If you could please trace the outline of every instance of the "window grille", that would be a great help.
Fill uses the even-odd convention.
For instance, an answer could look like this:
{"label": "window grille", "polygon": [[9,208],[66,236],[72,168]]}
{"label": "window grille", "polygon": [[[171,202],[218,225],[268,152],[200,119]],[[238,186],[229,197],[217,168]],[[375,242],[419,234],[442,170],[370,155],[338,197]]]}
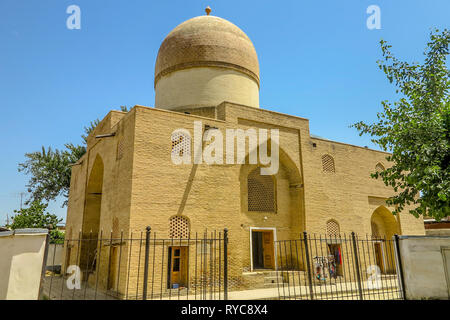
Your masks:
{"label": "window grille", "polygon": [[122,159],[124,152],[124,148],[125,148],[123,139],[120,139],[120,140],[117,145],[117,155],[116,159],[118,160]]}
{"label": "window grille", "polygon": [[260,172],[261,168],[258,167],[249,174],[247,182],[248,182],[248,211],[269,212],[275,212],[276,205],[275,196],[275,184],[272,176],[266,175],[261,175]]}
{"label": "window grille", "polygon": [[175,155],[182,157],[184,155],[190,155],[191,140],[190,136],[182,132],[174,132],[172,135],[171,140],[172,142],[171,146],[172,154]]}
{"label": "window grille", "polygon": [[378,163],[375,168],[377,172],[380,172],[385,170],[385,167],[380,163]]}
{"label": "window grille", "polygon": [[338,222],[337,222],[334,220],[329,220],[326,225],[326,231],[328,236],[333,236],[331,237],[338,236],[339,236],[340,232],[340,228]]}
{"label": "window grille", "polygon": [[119,221],[117,217],[114,217],[113,219],[112,230],[113,236],[114,238],[118,238],[120,236]]}
{"label": "window grille", "polygon": [[323,155],[322,158],[322,162],[323,172],[334,173],[335,173],[335,165],[333,157],[332,157],[329,155]]}
{"label": "window grille", "polygon": [[170,226],[169,237],[178,238],[186,238],[186,240],[189,236],[190,227],[189,226],[189,222],[187,218],[180,216],[175,216],[171,218],[170,219]]}

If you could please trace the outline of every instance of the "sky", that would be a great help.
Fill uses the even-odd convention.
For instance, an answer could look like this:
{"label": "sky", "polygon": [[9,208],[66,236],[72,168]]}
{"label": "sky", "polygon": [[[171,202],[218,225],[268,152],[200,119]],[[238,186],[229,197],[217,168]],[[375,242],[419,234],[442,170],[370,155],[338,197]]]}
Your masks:
{"label": "sky", "polygon": [[[379,42],[382,38],[389,42],[395,55],[406,62],[423,61],[423,53],[432,28],[450,28],[450,0],[384,0],[256,1],[214,0],[205,1],[93,0],[0,0],[0,103],[2,118],[0,130],[1,155],[0,160],[0,225],[20,207],[20,193],[25,192],[29,177],[17,171],[18,163],[25,161],[24,153],[40,150],[41,146],[61,148],[68,142],[80,144],[84,126],[97,118],[101,119],[112,109],[118,110],[120,106],[154,105],[154,67],[159,47],[166,35],[180,23],[193,17],[205,14],[203,9],[209,5],[213,10],[211,14],[227,19],[242,29],[251,39],[257,52],[260,66],[260,107],[309,119],[311,134],[346,143],[378,149],[366,136],[360,137],[357,130],[348,126],[359,121],[374,122],[384,100],[396,101],[395,87],[389,83],[375,62],[382,57]],[[71,14],[65,12],[70,5],[77,5],[81,11],[80,29],[68,29],[66,23]],[[380,7],[381,29],[368,29],[366,21],[373,13],[366,10],[371,4]],[[65,220],[67,208],[61,208],[63,198],[49,204],[48,210]]]}

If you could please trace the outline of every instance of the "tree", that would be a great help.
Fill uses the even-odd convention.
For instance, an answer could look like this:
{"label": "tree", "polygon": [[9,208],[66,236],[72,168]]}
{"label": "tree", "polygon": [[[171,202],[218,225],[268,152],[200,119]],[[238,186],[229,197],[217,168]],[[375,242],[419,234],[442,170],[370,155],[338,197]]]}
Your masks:
{"label": "tree", "polygon": [[64,234],[56,229],[57,224],[63,221],[55,215],[47,212],[46,211],[48,205],[37,201],[33,201],[28,208],[23,208],[19,210],[14,210],[15,215],[12,217],[13,221],[8,227],[12,229],[29,228],[49,228],[50,238],[53,243],[58,243],[64,240]]}
{"label": "tree", "polygon": [[100,122],[99,119],[97,119],[92,122],[93,121],[91,121],[88,127],[84,127],[84,134],[81,136],[85,145],[87,144],[87,139],[89,135],[97,126]]}
{"label": "tree", "polygon": [[392,167],[370,175],[376,179],[381,178],[386,186],[392,186],[397,195],[387,200],[387,204],[396,206],[394,214],[401,212],[407,205],[414,204],[415,208],[409,211],[415,216],[425,215],[433,217],[437,220],[450,215],[450,170],[449,166],[450,158],[450,100],[449,96],[450,80],[450,73],[446,65],[446,59],[449,53],[450,32],[446,29],[441,32],[436,29],[430,33],[430,40],[424,53],[425,58],[423,64],[415,63],[410,64],[399,60],[391,53],[391,46],[381,39],[380,43],[384,60],[377,61],[380,69],[384,71],[389,81],[397,87],[396,92],[401,94],[400,99],[393,103],[382,101],[383,111],[377,114],[378,122],[371,124],[367,124],[362,121],[352,125],[362,134],[368,134],[372,137],[371,141],[384,150],[392,153],[386,159],[392,163]]}
{"label": "tree", "polygon": [[[71,143],[65,144],[63,150],[42,147],[41,151],[34,152],[25,154],[26,161],[18,164],[18,171],[31,176],[28,182],[27,186],[30,196],[25,203],[27,205],[35,201],[39,202],[44,201],[48,202],[55,199],[59,196],[63,196],[65,199],[62,206],[66,206],[68,202],[68,198],[70,187],[71,169],[71,165],[75,164],[86,152],[87,137],[97,126],[101,122],[97,119],[89,123],[88,127],[84,127],[84,132],[81,136],[83,143],[82,145],[75,145]],[[121,112],[130,112],[126,106],[120,106]]]}
{"label": "tree", "polygon": [[[66,149],[61,151],[57,149],[53,150],[50,146],[46,149],[42,147],[43,150],[24,154],[27,159],[24,163],[19,163],[19,172],[24,172],[31,176],[27,185],[28,191],[32,194],[25,204],[29,204],[34,201],[48,201],[53,200],[59,196],[63,196],[67,199],[70,186],[71,168],[70,166],[80,159],[86,151],[86,146],[76,146],[72,144],[65,144]],[[67,204],[66,199],[63,206]]]}
{"label": "tree", "polygon": [[36,201],[38,202],[43,201],[47,202],[55,199],[60,195],[67,199],[63,202],[63,206],[67,205],[71,174],[71,166],[79,160],[86,152],[87,135],[98,125],[99,121],[91,122],[89,127],[85,127],[84,131],[86,135],[82,135],[83,145],[75,145],[71,143],[65,144],[65,149],[63,150],[42,147],[41,151],[34,152],[25,154],[26,161],[18,164],[18,171],[26,174],[30,176],[27,186],[30,197],[24,204],[29,204]]}

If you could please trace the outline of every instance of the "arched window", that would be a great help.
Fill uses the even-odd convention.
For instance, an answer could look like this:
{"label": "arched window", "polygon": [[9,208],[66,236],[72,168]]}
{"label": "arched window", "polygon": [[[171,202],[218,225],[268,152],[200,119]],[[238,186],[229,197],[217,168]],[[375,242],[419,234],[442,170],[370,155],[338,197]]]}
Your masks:
{"label": "arched window", "polygon": [[377,163],[376,167],[375,165],[375,170],[378,172],[384,171],[385,169],[385,168],[381,163]]}
{"label": "arched window", "polygon": [[261,168],[259,167],[254,170],[248,175],[247,183],[248,187],[248,211],[265,212],[276,212],[275,182],[273,177],[268,175],[261,175]]}
{"label": "arched window", "polygon": [[188,238],[189,236],[190,229],[189,220],[186,218],[182,216],[173,216],[169,221],[170,228],[169,229],[169,237],[174,238]]}
{"label": "arched window", "polygon": [[333,157],[327,154],[326,154],[322,156],[322,164],[323,172],[331,173],[335,173],[335,165]]}
{"label": "arched window", "polygon": [[338,222],[335,220],[331,219],[327,221],[326,226],[326,232],[329,237],[339,236],[340,232],[340,228]]}

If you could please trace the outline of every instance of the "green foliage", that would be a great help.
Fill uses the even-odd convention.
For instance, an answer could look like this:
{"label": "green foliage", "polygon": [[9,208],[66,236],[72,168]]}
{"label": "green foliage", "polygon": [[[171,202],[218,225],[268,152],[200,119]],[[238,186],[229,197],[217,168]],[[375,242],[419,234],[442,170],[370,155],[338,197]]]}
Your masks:
{"label": "green foliage", "polygon": [[65,234],[65,233],[60,231],[56,229],[51,229],[49,233],[50,233],[50,241],[51,243],[60,244],[64,244]]}
{"label": "green foliage", "polygon": [[384,71],[390,83],[394,83],[402,97],[393,104],[387,101],[382,102],[384,111],[377,114],[378,122],[371,124],[360,122],[353,125],[361,134],[368,134],[372,136],[372,141],[384,150],[393,153],[386,159],[393,162],[393,166],[381,172],[376,172],[370,175],[374,178],[381,178],[386,185],[394,188],[396,195],[388,200],[388,204],[397,206],[394,215],[402,211],[406,205],[415,204],[416,208],[409,212],[415,216],[424,215],[433,217],[437,220],[450,215],[450,103],[449,93],[450,83],[450,73],[446,65],[446,59],[449,53],[450,30],[439,31],[435,29],[430,35],[430,40],[424,53],[425,59],[423,64],[403,62],[394,57],[390,50],[391,46],[384,41],[380,42],[384,60],[378,61],[379,68]]}
{"label": "green foliage", "polygon": [[[18,168],[19,172],[23,172],[30,176],[27,186],[30,197],[26,202],[27,205],[35,201],[47,201],[55,200],[58,196],[62,196],[66,199],[63,204],[63,207],[67,205],[70,187],[71,169],[71,165],[75,164],[86,152],[87,139],[90,133],[96,128],[100,121],[96,119],[83,129],[85,134],[80,135],[83,141],[83,145],[75,145],[71,143],[65,144],[65,149],[62,150],[42,147],[41,151],[37,151],[25,154],[26,161],[18,164]],[[126,106],[120,106],[121,112],[130,112]]]}
{"label": "green foliage", "polygon": [[81,137],[82,137],[84,144],[87,144],[87,139],[89,135],[97,126],[100,122],[100,120],[98,119],[95,120],[90,122],[89,126],[83,128],[84,132]]}
{"label": "green foliage", "polygon": [[130,111],[127,106],[120,106],[120,110],[123,112],[129,112]]}
{"label": "green foliage", "polygon": [[65,149],[63,150],[42,147],[41,151],[34,152],[25,154],[26,161],[18,164],[18,171],[23,172],[30,176],[27,186],[30,197],[26,202],[27,205],[35,201],[39,202],[55,200],[57,196],[62,196],[66,198],[62,206],[67,205],[71,174],[71,165],[75,164],[86,152],[87,135],[95,129],[100,120],[94,120],[89,126],[84,128],[85,133],[81,136],[85,145],[75,145],[71,143],[65,144]]}
{"label": "green foliage", "polygon": [[[67,198],[70,186],[71,169],[70,165],[74,164],[86,151],[86,146],[76,146],[72,144],[65,144],[66,149],[61,151],[57,149],[53,150],[50,146],[47,150],[44,146],[41,151],[24,154],[27,159],[24,163],[19,163],[19,172],[24,172],[31,176],[27,185],[28,190],[31,194],[31,198],[25,204],[29,204],[33,201],[48,201],[53,200],[58,196],[63,196]],[[67,199],[64,204],[67,204]]]}
{"label": "green foliage", "polygon": [[17,214],[12,217],[13,223],[7,226],[12,229],[31,228],[50,228],[50,238],[53,243],[62,243],[64,240],[64,234],[56,229],[57,224],[63,221],[55,215],[47,212],[46,211],[48,205],[37,201],[33,201],[28,208],[23,208],[19,210],[13,210]]}

